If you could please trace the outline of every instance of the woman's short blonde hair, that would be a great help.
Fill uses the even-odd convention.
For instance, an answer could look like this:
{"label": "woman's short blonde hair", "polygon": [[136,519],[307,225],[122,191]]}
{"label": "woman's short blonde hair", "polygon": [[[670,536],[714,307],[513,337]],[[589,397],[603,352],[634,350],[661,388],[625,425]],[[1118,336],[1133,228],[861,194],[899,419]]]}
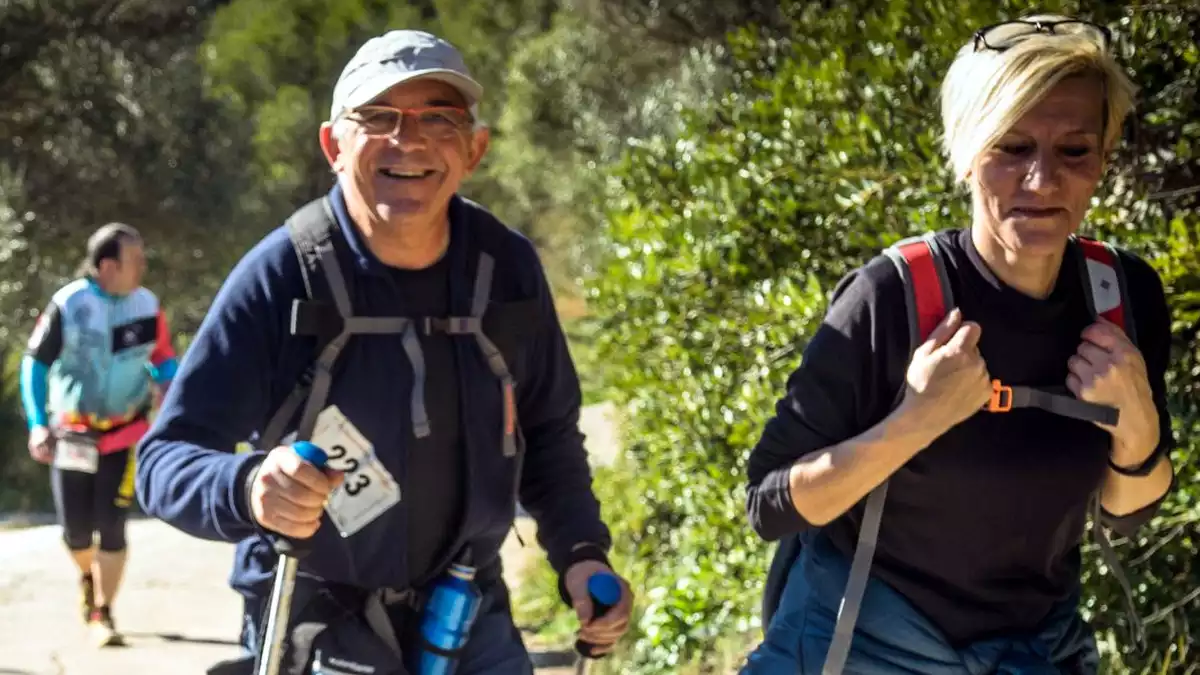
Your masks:
{"label": "woman's short blonde hair", "polygon": [[[1092,74],[1102,80],[1105,93],[1103,148],[1105,154],[1113,149],[1120,137],[1124,120],[1132,108],[1136,89],[1114,58],[1103,46],[1082,35],[1061,34],[1037,34],[1021,39],[1002,51],[985,48],[975,51],[974,39],[960,49],[941,86],[941,105],[944,130],[943,145],[957,180],[964,181],[976,158],[995,143],[1064,78],[1076,75]],[[1070,17],[1039,15],[1024,20],[1062,20]]]}

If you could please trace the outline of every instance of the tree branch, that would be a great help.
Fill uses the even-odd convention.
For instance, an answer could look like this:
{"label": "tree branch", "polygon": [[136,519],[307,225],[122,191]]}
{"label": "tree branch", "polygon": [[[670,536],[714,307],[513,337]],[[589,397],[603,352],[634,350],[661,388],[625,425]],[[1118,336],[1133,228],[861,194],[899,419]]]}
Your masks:
{"label": "tree branch", "polygon": [[1158,622],[1168,617],[1175,611],[1200,598],[1200,588],[1199,586],[1186,595],[1170,605],[1159,610],[1147,617],[1143,619],[1143,625],[1149,625]]}

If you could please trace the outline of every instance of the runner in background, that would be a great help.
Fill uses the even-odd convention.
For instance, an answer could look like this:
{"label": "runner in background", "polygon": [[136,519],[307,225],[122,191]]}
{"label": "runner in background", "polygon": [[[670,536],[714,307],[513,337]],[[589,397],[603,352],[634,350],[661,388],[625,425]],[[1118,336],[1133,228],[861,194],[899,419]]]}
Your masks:
{"label": "runner in background", "polygon": [[124,643],[113,622],[112,609],[126,562],[125,516],[134,496],[134,447],[148,428],[147,416],[156,392],[159,396],[175,374],[176,360],[164,315],[156,295],[141,286],[146,266],[143,239],[134,227],[112,222],[100,228],[88,239],[86,256],[77,279],[57,291],[36,324],[21,366],[21,395],[30,432],[28,446],[33,459],[50,465],[52,491],[64,541],[80,573],[83,615],[98,646]]}

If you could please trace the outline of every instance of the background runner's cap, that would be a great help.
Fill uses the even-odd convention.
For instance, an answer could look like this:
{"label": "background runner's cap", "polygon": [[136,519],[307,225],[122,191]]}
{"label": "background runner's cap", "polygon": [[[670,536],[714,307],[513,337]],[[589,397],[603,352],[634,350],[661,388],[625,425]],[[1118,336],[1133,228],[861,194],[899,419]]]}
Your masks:
{"label": "background runner's cap", "polygon": [[483,88],[471,75],[460,52],[450,43],[427,32],[410,30],[396,30],[371,39],[363,45],[344,68],[333,91],[330,121],[334,120],[345,110],[366,104],[397,84],[417,78],[432,78],[447,83],[461,92],[473,112],[483,93]]}

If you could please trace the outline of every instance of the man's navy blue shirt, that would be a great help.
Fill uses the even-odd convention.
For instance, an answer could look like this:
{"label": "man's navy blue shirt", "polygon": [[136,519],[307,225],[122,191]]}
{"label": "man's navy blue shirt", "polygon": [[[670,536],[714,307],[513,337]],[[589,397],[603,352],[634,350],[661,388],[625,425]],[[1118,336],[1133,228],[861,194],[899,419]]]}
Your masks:
{"label": "man's navy blue shirt", "polygon": [[[591,475],[577,423],[581,401],[579,384],[539,258],[531,242],[471,202],[455,196],[450,208],[451,236],[447,254],[450,311],[459,317],[468,315],[481,245],[496,259],[489,310],[533,299],[539,319],[532,325],[506,327],[521,330],[505,355],[516,383],[519,430],[526,444],[522,463],[502,455],[502,391],[472,336],[454,337],[455,373],[427,372],[427,379],[458,376],[459,430],[457,445],[464,454],[464,504],[448,511],[461,515],[461,527],[449,537],[442,561],[469,543],[478,567],[493,565],[514,518],[513,486],[520,469],[519,500],[538,523],[538,538],[552,565],[561,575],[577,544],[590,541],[606,551],[611,542],[591,487]],[[249,596],[265,596],[275,560],[264,530],[253,521],[246,498],[246,481],[265,455],[265,449],[234,455],[236,444],[259,434],[315,358],[315,338],[289,334],[291,301],[306,298],[304,279],[286,228],[280,226],[256,245],[231,271],[189,348],[153,426],[138,448],[137,495],[144,511],[194,536],[238,543],[231,585]],[[325,517],[300,570],[328,580],[368,588],[408,588],[426,571],[408,569],[409,527],[421,526],[422,504],[412,502],[406,486],[413,434],[409,405],[413,374],[399,335],[355,335],[343,350],[326,405],[335,405],[372,442],[381,461],[401,486],[402,502],[345,540]],[[395,274],[369,251],[347,213],[339,187],[329,193],[338,225],[333,235],[345,237],[342,273],[353,276],[353,302],[356,315],[407,316],[413,308]]]}

